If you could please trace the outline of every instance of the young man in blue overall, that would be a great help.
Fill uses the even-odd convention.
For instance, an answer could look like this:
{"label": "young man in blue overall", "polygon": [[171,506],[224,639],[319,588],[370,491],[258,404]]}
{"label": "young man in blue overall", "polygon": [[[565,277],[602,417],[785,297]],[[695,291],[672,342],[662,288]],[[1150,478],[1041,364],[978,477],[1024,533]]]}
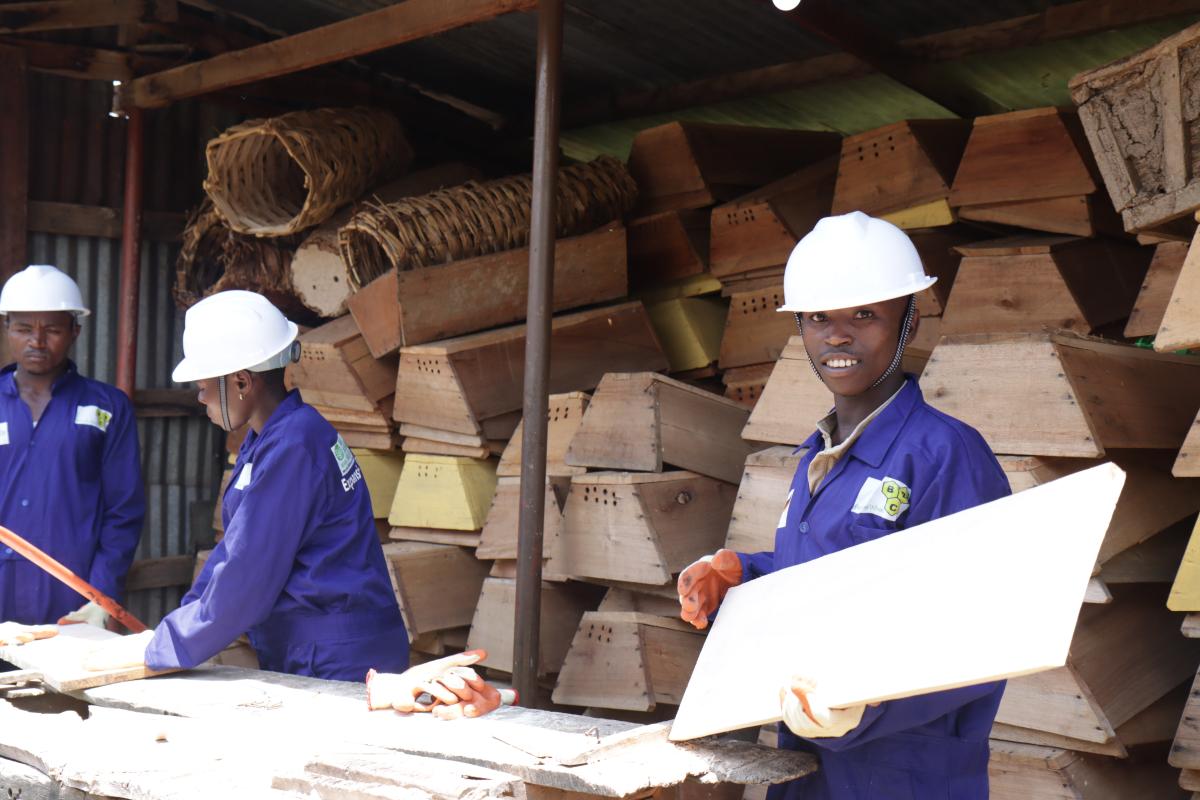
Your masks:
{"label": "young man in blue overall", "polygon": [[[0,523],[34,544],[101,591],[121,601],[124,595],[125,580],[141,536],[145,507],[135,414],[131,401],[115,387],[81,376],[67,355],[81,332],[80,319],[89,315],[74,279],[51,265],[32,265],[10,277],[0,292],[0,311],[13,363],[0,371]],[[0,546],[0,620],[28,624],[88,622],[102,627],[109,621],[107,613],[12,550]]]}
{"label": "young man in blue overall", "polygon": [[[984,440],[973,428],[926,405],[915,377],[900,372],[901,356],[920,324],[914,295],[933,284],[908,236],[888,222],[857,212],[823,219],[795,248],[786,266],[784,312],[795,313],[812,368],[834,395],[834,408],[801,447],[807,450],[799,463],[776,534],[774,552],[746,554],[723,550],[686,568],[677,582],[684,619],[703,629],[730,586],[1005,496],[1010,492],[1005,475]],[[813,752],[821,766],[811,776],[770,788],[769,800],[875,800],[879,798],[987,800],[988,737],[1003,691],[1002,681],[866,706],[830,709],[820,703],[820,688],[799,676],[780,690],[785,726],[780,729],[780,747]],[[781,635],[804,636],[803,609],[763,609],[795,624],[781,629]]]}

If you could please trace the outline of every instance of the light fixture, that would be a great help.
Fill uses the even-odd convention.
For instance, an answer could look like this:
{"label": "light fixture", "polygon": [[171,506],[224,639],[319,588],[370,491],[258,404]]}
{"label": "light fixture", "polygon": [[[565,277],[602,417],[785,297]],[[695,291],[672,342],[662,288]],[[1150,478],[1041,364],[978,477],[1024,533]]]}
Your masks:
{"label": "light fixture", "polygon": [[772,0],[772,1],[776,8],[782,11],[791,11],[797,8],[800,4],[802,0]]}

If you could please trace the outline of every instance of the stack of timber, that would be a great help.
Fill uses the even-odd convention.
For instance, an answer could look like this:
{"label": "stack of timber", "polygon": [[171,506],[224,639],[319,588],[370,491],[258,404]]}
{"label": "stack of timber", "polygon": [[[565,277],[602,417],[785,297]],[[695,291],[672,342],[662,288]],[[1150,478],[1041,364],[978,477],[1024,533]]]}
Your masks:
{"label": "stack of timber", "polygon": [[634,138],[628,167],[640,186],[637,215],[629,224],[629,286],[643,299],[670,362],[670,374],[689,380],[715,379],[719,371],[752,362],[731,363],[723,342],[739,301],[734,292],[763,288],[735,285],[759,277],[779,279],[787,255],[797,238],[829,211],[840,135],[829,133],[676,122],[643,131]]}
{"label": "stack of timber", "polygon": [[657,373],[608,373],[599,384],[565,453],[565,464],[580,471],[571,475],[554,571],[610,588],[598,608],[581,615],[552,696],[559,704],[657,714],[680,701],[704,637],[679,619],[674,584],[678,572],[696,559],[719,548],[725,536],[743,463],[752,447],[739,437],[747,416],[746,408],[721,396]]}

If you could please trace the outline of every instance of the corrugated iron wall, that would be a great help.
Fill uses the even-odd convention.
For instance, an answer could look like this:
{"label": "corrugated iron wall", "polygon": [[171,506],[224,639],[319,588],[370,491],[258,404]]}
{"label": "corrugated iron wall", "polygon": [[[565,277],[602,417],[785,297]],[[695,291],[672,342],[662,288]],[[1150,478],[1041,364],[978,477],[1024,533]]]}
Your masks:
{"label": "corrugated iron wall", "polygon": [[[121,208],[123,191],[125,121],[108,117],[112,90],[107,84],[69,80],[31,72],[30,200]],[[203,416],[140,419],[138,426],[147,499],[146,523],[137,559],[192,553],[194,549],[192,517],[197,519],[196,533],[205,534],[204,506],[216,497],[223,451],[224,435]],[[110,383],[115,377],[120,241],[115,239],[31,233],[27,258],[32,263],[52,263],[75,277],[93,314],[86,320],[73,356],[83,374]],[[183,212],[199,201],[204,173],[203,148],[207,139],[237,119],[224,111],[196,103],[187,103],[147,114],[145,210]],[[143,242],[136,387],[140,388],[171,388],[170,372],[181,356],[182,317],[171,297],[178,243]],[[136,592],[127,599],[131,611],[151,626],[177,605],[184,587]]]}

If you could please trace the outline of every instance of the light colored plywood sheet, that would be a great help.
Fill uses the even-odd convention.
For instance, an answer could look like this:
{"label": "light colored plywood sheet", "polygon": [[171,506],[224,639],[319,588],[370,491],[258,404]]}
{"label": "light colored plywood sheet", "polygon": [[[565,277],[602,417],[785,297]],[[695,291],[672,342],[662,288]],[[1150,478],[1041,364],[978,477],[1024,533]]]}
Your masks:
{"label": "light colored plywood sheet", "polygon": [[1200,346],[1200,236],[1193,241],[1177,278],[1154,342],[1155,349],[1161,353]]}
{"label": "light colored plywood sheet", "polygon": [[[672,739],[681,740],[780,720],[778,689],[794,674],[811,676],[834,707],[905,697],[1063,666],[1083,597],[1125,477],[1116,466],[1102,465],[1041,486],[759,578],[730,591],[703,650],[672,730]],[[779,617],[763,610],[779,608],[822,608],[827,613],[807,615],[804,637],[782,636]],[[1013,574],[1024,576],[1015,586]]]}
{"label": "light colored plywood sheet", "polygon": [[159,674],[163,674],[141,667],[94,672],[84,668],[83,664],[88,655],[101,644],[119,635],[90,625],[79,624],[75,625],[55,626],[59,632],[57,636],[20,645],[0,645],[0,661],[7,661],[21,669],[36,671],[43,675],[45,684],[56,691],[66,693],[120,682],[137,680]]}

